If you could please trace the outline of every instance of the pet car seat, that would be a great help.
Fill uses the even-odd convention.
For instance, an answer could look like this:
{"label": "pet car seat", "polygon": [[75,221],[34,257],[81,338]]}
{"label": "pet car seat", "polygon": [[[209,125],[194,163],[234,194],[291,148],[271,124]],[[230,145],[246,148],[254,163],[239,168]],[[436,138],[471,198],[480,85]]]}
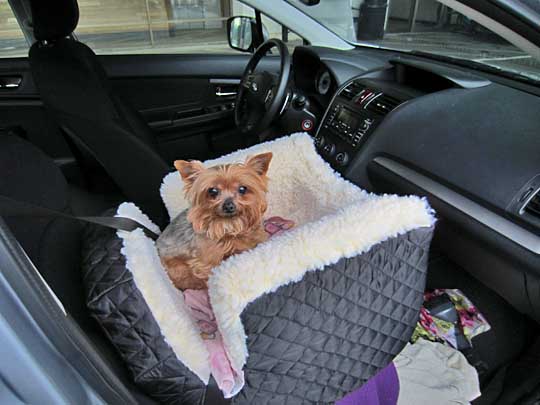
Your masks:
{"label": "pet car seat", "polygon": [[[209,295],[229,359],[235,368],[244,368],[245,386],[231,401],[236,404],[289,404],[334,402],[360,386],[392,361],[411,337],[423,299],[429,246],[435,221],[433,212],[425,200],[414,196],[378,195],[368,193],[342,178],[316,152],[311,138],[305,133],[277,139],[204,163],[208,166],[243,161],[249,155],[270,151],[275,154],[269,168],[268,215],[295,220],[296,227],[259,245],[253,249],[231,257],[214,269],[209,281]],[[151,395],[163,402],[201,404],[205,401],[205,384],[211,379],[206,349],[196,326],[188,315],[181,292],[174,288],[159,261],[154,242],[139,229],[131,232],[115,231],[97,226],[88,226],[85,234],[83,267],[87,304],[132,372],[135,382]],[[174,171],[164,178],[160,193],[171,218],[188,208],[180,175]],[[160,229],[133,203],[124,203],[117,208],[117,215],[132,218],[158,234]]]}

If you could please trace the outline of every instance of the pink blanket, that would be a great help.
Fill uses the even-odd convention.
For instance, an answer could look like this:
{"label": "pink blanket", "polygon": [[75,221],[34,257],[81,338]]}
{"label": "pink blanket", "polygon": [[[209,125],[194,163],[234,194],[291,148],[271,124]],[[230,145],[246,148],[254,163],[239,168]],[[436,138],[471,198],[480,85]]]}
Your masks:
{"label": "pink blanket", "polygon": [[[227,355],[215,318],[209,299],[207,290],[188,290],[183,291],[185,302],[189,309],[193,318],[197,324],[201,332],[201,336],[209,352],[211,372],[225,398],[230,398],[237,394],[243,387],[244,383],[244,377],[243,370],[235,370],[232,366]],[[294,222],[278,217],[272,217],[264,222],[265,231],[271,236],[280,234],[294,226]]]}
{"label": "pink blanket", "polygon": [[242,370],[234,370],[229,360],[224,347],[222,338],[217,326],[214,315],[209,300],[207,290],[184,290],[184,298],[186,305],[190,308],[191,314],[199,327],[201,335],[209,353],[210,366],[211,372],[225,398],[229,398],[235,395],[240,391],[244,384],[244,376]]}

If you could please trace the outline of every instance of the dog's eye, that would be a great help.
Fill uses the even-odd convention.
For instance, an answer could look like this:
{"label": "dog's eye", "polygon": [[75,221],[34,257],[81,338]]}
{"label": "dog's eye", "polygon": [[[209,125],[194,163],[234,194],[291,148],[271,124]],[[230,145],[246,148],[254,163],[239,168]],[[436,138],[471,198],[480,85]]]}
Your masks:
{"label": "dog's eye", "polygon": [[217,188],[213,187],[208,189],[208,193],[211,197],[215,197],[219,194],[219,190]]}
{"label": "dog's eye", "polygon": [[244,195],[247,191],[247,187],[243,186],[240,186],[238,189],[239,194]]}

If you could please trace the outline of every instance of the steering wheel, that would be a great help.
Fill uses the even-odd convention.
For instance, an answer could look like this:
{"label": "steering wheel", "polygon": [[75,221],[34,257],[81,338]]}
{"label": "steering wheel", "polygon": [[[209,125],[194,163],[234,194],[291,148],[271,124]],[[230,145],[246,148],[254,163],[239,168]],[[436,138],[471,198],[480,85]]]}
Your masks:
{"label": "steering wheel", "polygon": [[[235,122],[240,131],[244,133],[258,133],[261,141],[267,137],[261,135],[263,130],[267,128],[276,117],[280,114],[285,101],[290,71],[290,57],[288,49],[284,42],[278,39],[269,39],[259,46],[249,61],[245,69],[240,83],[235,105]],[[278,49],[280,60],[280,71],[278,75],[265,71],[255,73],[255,69],[263,57],[274,47]]]}

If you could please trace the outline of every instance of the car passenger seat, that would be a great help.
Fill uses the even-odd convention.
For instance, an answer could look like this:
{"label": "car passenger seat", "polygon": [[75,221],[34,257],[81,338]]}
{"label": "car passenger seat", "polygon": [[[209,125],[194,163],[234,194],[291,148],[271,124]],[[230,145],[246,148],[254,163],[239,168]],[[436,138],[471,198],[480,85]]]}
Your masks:
{"label": "car passenger seat", "polygon": [[[85,302],[86,293],[84,289],[80,268],[81,258],[81,239],[83,224],[62,218],[44,218],[13,216],[4,216],[0,205],[0,214],[35,266],[62,303],[69,315],[74,319],[90,340],[107,365],[129,390],[139,404],[156,404],[154,400],[143,393],[134,385],[127,369],[97,323],[89,316]],[[53,161],[38,149],[26,141],[14,135],[0,135],[0,194],[15,199],[69,214],[95,214],[104,207],[103,199],[80,190],[74,193]],[[207,396],[210,398],[218,387],[211,385]]]}
{"label": "car passenger seat", "polygon": [[129,200],[135,202],[158,224],[165,224],[168,217],[158,192],[162,179],[171,169],[158,152],[155,136],[139,114],[114,93],[99,59],[90,48],[75,39],[72,35],[79,21],[79,12],[76,0],[57,0],[53,1],[31,0],[32,22],[36,42],[32,46],[29,53],[29,59],[32,75],[45,107],[76,148],[76,155],[90,156],[101,165]]}

